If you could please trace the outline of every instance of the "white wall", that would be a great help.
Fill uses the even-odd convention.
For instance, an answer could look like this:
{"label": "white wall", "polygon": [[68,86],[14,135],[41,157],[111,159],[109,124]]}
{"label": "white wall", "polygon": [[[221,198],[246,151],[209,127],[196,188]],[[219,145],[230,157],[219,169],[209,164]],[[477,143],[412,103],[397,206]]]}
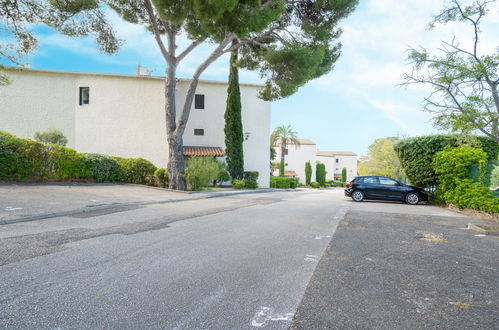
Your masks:
{"label": "white wall", "polygon": [[334,166],[336,176],[340,178],[341,178],[342,170],[343,168],[347,168],[347,181],[351,179],[355,176],[357,175],[357,156],[348,156],[338,155],[334,157],[338,160],[337,164],[335,161],[335,168]]}
{"label": "white wall", "polygon": [[[296,148],[292,145],[288,146],[288,155],[285,156],[285,163],[287,164],[285,168],[286,171],[295,171],[298,175],[301,183],[304,184],[306,183],[305,169],[305,162],[310,161],[312,168],[312,173],[311,182],[316,180],[315,174],[316,158],[316,145],[302,144]],[[276,153],[276,160],[280,161],[281,153],[281,147],[275,147]]]}
{"label": "white wall", "polygon": [[[141,157],[149,160],[159,167],[166,167],[168,156],[168,148],[166,138],[166,124],[164,110],[164,80],[156,77],[147,77],[57,72],[34,70],[24,70],[20,72],[9,72],[13,82],[10,86],[0,87],[0,130],[4,130],[24,138],[32,138],[35,132],[55,128],[61,129],[68,138],[68,146],[82,152],[100,153],[125,157]],[[258,86],[241,84],[243,132],[250,132],[248,140],[244,142],[245,170],[259,172],[259,187],[269,187],[270,131],[270,103],[257,98]],[[184,136],[184,146],[213,146],[225,148],[224,137],[224,115],[226,103],[227,83],[200,81],[196,94],[205,94],[205,109],[195,109],[193,105]],[[179,80],[177,88],[177,103],[179,110],[188,87],[188,81]],[[79,87],[90,87],[90,101],[88,105],[79,105]],[[194,128],[204,128],[205,136],[194,136],[193,132]]]}
{"label": "white wall", "polygon": [[335,165],[335,159],[334,157],[326,156],[317,156],[317,161],[319,161],[324,164],[325,164],[326,172],[326,180],[332,180],[334,179]]}

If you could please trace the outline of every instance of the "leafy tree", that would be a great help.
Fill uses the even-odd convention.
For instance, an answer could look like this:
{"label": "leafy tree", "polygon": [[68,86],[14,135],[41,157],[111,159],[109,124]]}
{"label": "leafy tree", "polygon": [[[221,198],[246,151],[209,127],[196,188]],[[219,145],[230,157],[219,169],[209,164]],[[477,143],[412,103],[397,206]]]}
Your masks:
{"label": "leafy tree", "polygon": [[487,0],[475,0],[470,6],[463,6],[459,0],[452,0],[450,6],[434,18],[430,25],[431,29],[438,23],[444,24],[457,21],[469,23],[474,31],[471,50],[461,46],[455,38],[450,42],[443,41],[439,56],[432,55],[424,48],[418,50],[414,49],[410,50],[409,58],[413,64],[413,71],[404,75],[405,85],[418,84],[426,85],[432,88],[431,94],[425,98],[424,110],[434,114],[434,125],[455,132],[469,132],[477,130],[499,143],[499,131],[498,127],[499,117],[499,48],[492,54],[487,55],[480,52],[479,46],[480,24],[487,11],[487,5],[495,1]]}
{"label": "leafy tree", "polygon": [[325,186],[326,176],[326,171],[325,164],[324,164],[320,162],[316,162],[316,183],[317,181],[320,185],[321,186]]}
{"label": "leafy tree", "polygon": [[[183,136],[189,117],[195,91],[201,75],[210,65],[224,54],[239,48],[241,56],[240,66],[252,70],[258,70],[266,82],[260,96],[266,100],[274,100],[291,95],[301,86],[311,80],[329,72],[340,54],[340,44],[336,42],[342,31],[337,28],[339,21],[353,11],[358,0],[322,0],[318,1],[302,0],[212,0],[208,1],[200,0],[106,0],[107,4],[129,22],[145,25],[154,36],[162,55],[167,63],[166,78],[165,107],[169,158],[168,167],[170,188],[185,190],[183,147]],[[214,50],[204,59],[199,59],[199,65],[194,71],[184,100],[180,104],[180,110],[177,114],[176,89],[178,64],[194,49],[204,42],[214,44]],[[178,51],[178,37],[181,33],[186,36],[193,42],[183,50]]]}
{"label": "leafy tree", "polygon": [[311,182],[312,170],[311,164],[310,161],[307,161],[305,164],[305,171],[306,181],[306,185],[309,186]]}
{"label": "leafy tree", "polygon": [[50,129],[44,132],[36,132],[34,135],[34,139],[37,141],[42,142],[48,144],[57,144],[62,146],[66,146],[68,140],[64,135],[62,131],[57,129]]}
{"label": "leafy tree", "polygon": [[220,166],[214,158],[210,157],[190,157],[187,162],[187,168],[185,174],[190,190],[199,190],[202,188],[206,187],[210,184],[215,180],[216,180],[219,174]]}
{"label": "leafy tree", "polygon": [[359,161],[358,171],[360,175],[374,175],[385,176],[400,179],[403,175],[403,171],[398,157],[394,149],[394,144],[400,140],[396,137],[388,137],[386,138],[380,138],[375,140],[369,147],[368,156],[362,156]]}
{"label": "leafy tree", "polygon": [[289,145],[294,145],[295,148],[298,148],[300,146],[300,142],[295,131],[293,131],[290,125],[286,126],[280,126],[276,127],[271,135],[271,141],[272,145],[279,145],[281,153],[280,158],[280,172],[279,176],[284,176],[285,166],[285,157],[286,151]]}
{"label": "leafy tree", "polygon": [[495,188],[499,187],[499,166],[497,166],[492,170],[491,179],[491,185],[494,189]]}
{"label": "leafy tree", "polygon": [[[116,53],[120,44],[111,26],[106,20],[103,9],[97,0],[0,0],[0,15],[2,40],[0,38],[0,62],[11,65],[22,66],[26,65],[26,58],[35,52],[37,47],[37,40],[29,28],[38,24],[45,24],[68,36],[78,37],[93,34],[101,50],[110,54]],[[0,72],[0,85],[5,85],[11,82],[8,76]],[[0,70],[4,67],[0,66]]]}
{"label": "leafy tree", "polygon": [[344,168],[342,168],[342,182],[346,182],[347,180],[347,170],[344,166]]}
{"label": "leafy tree", "polygon": [[241,115],[241,100],[239,83],[237,62],[238,58],[238,49],[234,49],[231,53],[230,62],[230,73],[229,75],[227,105],[225,115],[225,125],[224,129],[225,135],[226,155],[228,171],[233,179],[242,179],[244,170],[243,140],[244,141],[242,120]]}

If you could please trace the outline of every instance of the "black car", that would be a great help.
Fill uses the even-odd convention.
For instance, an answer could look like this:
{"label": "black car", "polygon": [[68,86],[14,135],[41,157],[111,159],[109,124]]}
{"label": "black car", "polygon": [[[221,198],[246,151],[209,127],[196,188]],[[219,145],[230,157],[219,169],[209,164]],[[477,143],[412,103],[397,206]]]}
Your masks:
{"label": "black car", "polygon": [[347,183],[344,192],[346,197],[351,197],[355,202],[360,202],[366,199],[402,201],[409,204],[414,205],[418,204],[421,201],[427,201],[427,195],[423,189],[401,183],[393,179],[382,176],[357,176],[348,183]]}

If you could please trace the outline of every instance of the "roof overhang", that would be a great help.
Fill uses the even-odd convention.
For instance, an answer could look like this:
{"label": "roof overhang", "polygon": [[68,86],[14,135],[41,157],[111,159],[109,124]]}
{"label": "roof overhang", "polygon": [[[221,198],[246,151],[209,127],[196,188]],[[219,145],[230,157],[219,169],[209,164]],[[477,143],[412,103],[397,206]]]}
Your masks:
{"label": "roof overhang", "polygon": [[208,156],[219,157],[224,157],[225,155],[224,149],[220,147],[188,146],[184,146],[183,149],[183,155],[186,156],[193,156],[204,157]]}

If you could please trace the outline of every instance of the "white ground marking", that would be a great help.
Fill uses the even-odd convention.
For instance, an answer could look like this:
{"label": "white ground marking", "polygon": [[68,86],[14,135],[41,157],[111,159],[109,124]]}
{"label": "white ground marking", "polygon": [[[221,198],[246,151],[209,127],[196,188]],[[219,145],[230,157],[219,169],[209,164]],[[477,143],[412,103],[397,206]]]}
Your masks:
{"label": "white ground marking", "polygon": [[370,258],[366,258],[364,259],[371,262],[375,262],[376,261]]}
{"label": "white ground marking", "polygon": [[487,235],[483,234],[477,234],[473,236],[477,237],[484,237]]}
{"label": "white ground marking", "polygon": [[269,322],[274,321],[292,321],[294,314],[292,313],[274,313],[273,309],[268,307],[261,307],[259,311],[257,311],[251,321],[251,326],[256,327],[265,327]]}
{"label": "white ground marking", "polygon": [[306,261],[310,261],[317,262],[319,258],[318,256],[314,255],[306,255],[304,259]]}
{"label": "white ground marking", "polygon": [[333,236],[329,235],[320,235],[315,237],[316,240],[320,240],[324,238],[330,238]]}
{"label": "white ground marking", "polygon": [[191,328],[189,325],[191,322],[209,307],[217,300],[221,298],[225,292],[224,288],[220,288],[213,294],[200,300],[198,306],[194,308],[191,312],[180,320],[172,330],[187,329]]}
{"label": "white ground marking", "polygon": [[22,208],[18,207],[5,207],[6,212],[7,211],[11,211],[22,210]]}

